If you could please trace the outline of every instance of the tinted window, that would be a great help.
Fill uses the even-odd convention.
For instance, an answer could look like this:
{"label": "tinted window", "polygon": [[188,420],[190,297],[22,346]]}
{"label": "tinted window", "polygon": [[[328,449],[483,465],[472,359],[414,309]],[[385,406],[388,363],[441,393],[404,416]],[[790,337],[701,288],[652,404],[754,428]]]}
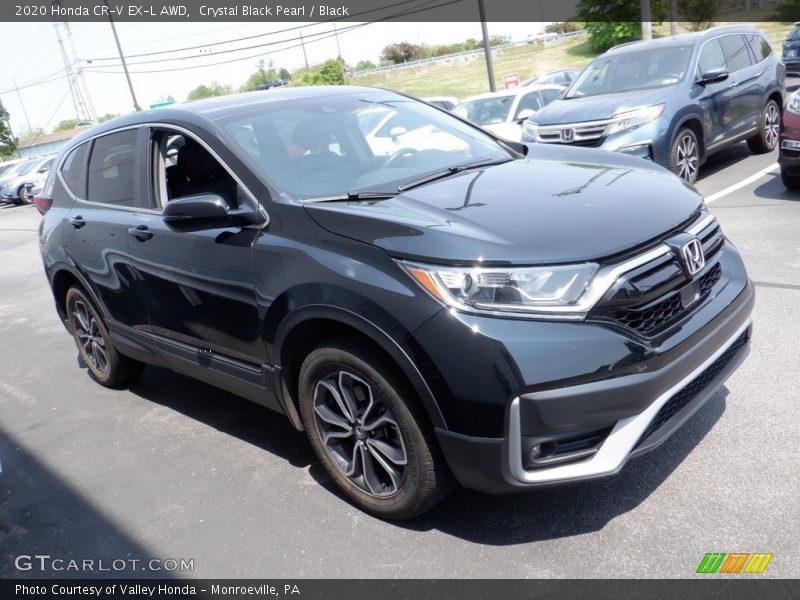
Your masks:
{"label": "tinted window", "polygon": [[800,40],[800,27],[794,27],[788,35],[786,39],[788,41],[796,41]]}
{"label": "tinted window", "polygon": [[532,110],[535,112],[542,108],[542,104],[539,92],[533,92],[527,94],[522,97],[518,105],[514,119],[518,118],[520,113],[525,110]]}
{"label": "tinted window", "polygon": [[88,143],[84,143],[71,151],[63,163],[61,169],[61,174],[64,182],[69,191],[74,195],[81,198],[85,198],[86,168],[86,163],[89,145]]}
{"label": "tinted window", "polygon": [[728,61],[728,67],[731,73],[751,66],[751,61],[743,35],[736,35],[728,35],[721,38],[721,43]]}
{"label": "tinted window", "polygon": [[772,50],[768,42],[761,35],[755,34],[749,34],[745,36],[753,52],[757,63],[760,62],[772,54]]}
{"label": "tinted window", "polygon": [[540,91],[543,97],[545,106],[556,100],[560,98],[563,90],[555,89],[545,89]]}
{"label": "tinted window", "polygon": [[139,205],[134,194],[135,171],[135,151],[137,135],[136,129],[119,132],[95,139],[89,163],[88,186],[88,197],[89,201],[132,207]]}
{"label": "tinted window", "polygon": [[728,69],[726,61],[720,45],[718,39],[713,39],[703,45],[699,58],[698,65],[698,76],[711,71],[719,69]]}

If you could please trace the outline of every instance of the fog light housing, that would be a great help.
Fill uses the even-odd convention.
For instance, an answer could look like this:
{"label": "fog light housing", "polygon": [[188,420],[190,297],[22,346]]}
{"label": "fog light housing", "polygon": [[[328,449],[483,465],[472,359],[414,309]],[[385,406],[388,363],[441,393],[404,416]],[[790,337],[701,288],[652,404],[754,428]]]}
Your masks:
{"label": "fog light housing", "polygon": [[796,151],[800,151],[800,141],[790,140],[783,140],[781,146],[783,149]]}

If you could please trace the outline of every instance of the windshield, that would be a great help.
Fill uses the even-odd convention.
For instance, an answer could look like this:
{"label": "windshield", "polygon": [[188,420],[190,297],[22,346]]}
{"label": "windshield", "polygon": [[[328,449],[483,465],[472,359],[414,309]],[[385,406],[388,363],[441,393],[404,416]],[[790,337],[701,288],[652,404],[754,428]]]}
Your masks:
{"label": "windshield", "polygon": [[664,87],[679,83],[685,76],[689,68],[693,47],[688,46],[666,47],[656,52],[650,49],[607,54],[597,59],[589,65],[571,87],[564,98],[570,98]]}
{"label": "windshield", "polygon": [[251,158],[263,176],[281,191],[302,199],[327,197],[366,192],[396,193],[403,185],[430,174],[478,161],[509,159],[510,153],[486,134],[437,109],[420,102],[384,93],[305,98],[258,107],[258,111],[246,117],[240,114],[223,120],[223,127],[232,140]]}
{"label": "windshield", "polygon": [[492,97],[472,100],[463,103],[452,112],[457,115],[467,119],[476,124],[482,126],[502,123],[506,121],[515,96],[511,95],[506,96]]}
{"label": "windshield", "polygon": [[3,176],[11,176],[22,175],[28,173],[32,168],[36,161],[32,160],[20,163],[10,166]]}

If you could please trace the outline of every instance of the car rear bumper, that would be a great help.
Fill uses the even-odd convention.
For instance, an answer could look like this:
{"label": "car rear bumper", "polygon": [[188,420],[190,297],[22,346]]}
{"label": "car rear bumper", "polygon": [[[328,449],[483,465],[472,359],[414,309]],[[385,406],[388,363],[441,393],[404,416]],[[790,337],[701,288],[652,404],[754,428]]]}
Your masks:
{"label": "car rear bumper", "polygon": [[795,172],[800,170],[800,116],[797,116],[784,110],[782,118],[782,123],[779,141],[779,163],[784,170]]}
{"label": "car rear bumper", "polygon": [[800,58],[796,58],[783,58],[782,62],[785,68],[785,74],[788,76],[800,76]]}
{"label": "car rear bumper", "polygon": [[[748,282],[736,298],[718,316],[702,328],[702,339],[694,342],[679,356],[668,361],[658,369],[564,387],[558,386],[513,396],[506,409],[504,436],[497,438],[476,437],[437,429],[438,439],[452,471],[463,486],[490,493],[502,493],[611,475],[623,468],[628,459],[656,448],[693,415],[724,383],[749,354],[751,327],[750,315],[754,301],[753,286]],[[566,440],[565,448],[577,448],[576,452],[542,459],[538,463],[530,461],[531,451],[536,445],[551,444]]]}

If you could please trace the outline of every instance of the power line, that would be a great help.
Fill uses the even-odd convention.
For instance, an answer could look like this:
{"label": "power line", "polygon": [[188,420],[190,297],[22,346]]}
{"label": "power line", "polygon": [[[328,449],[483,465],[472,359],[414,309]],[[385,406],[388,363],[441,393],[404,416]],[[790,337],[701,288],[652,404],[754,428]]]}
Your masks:
{"label": "power line", "polygon": [[[263,52],[243,57],[199,65],[161,69],[129,71],[133,74],[149,74],[170,72],[188,70],[216,66],[261,57],[266,55],[275,54],[300,47],[305,43],[305,38],[298,37],[256,46],[260,47],[293,41],[300,40],[300,43],[269,52]],[[338,33],[346,33],[372,24],[431,10],[442,7],[463,2],[463,0],[450,0],[425,8],[418,8],[398,13],[373,21],[350,26],[345,29],[338,30]],[[86,71],[105,74],[121,74],[123,71],[115,71],[101,70],[105,67],[98,68],[91,66],[87,66]],[[316,39],[308,43],[317,42],[334,37],[337,33],[327,32],[321,32]],[[437,0],[429,0],[420,6],[426,6]],[[248,48],[224,51],[230,52],[249,49]],[[144,64],[144,60],[134,64]],[[121,65],[108,65],[113,68]]]}
{"label": "power line", "polygon": [[[343,19],[343,17],[337,17],[323,21],[281,29],[276,31],[258,34],[217,42],[181,48],[128,55],[128,58],[137,58],[207,48],[207,47],[249,40],[267,36],[299,30]],[[402,0],[384,6],[355,13],[348,18],[352,18],[388,8],[410,4],[417,3],[419,0]],[[118,60],[118,57],[111,56],[90,59],[86,59],[91,62],[98,61]],[[431,3],[432,0],[420,4],[423,6]]]}

